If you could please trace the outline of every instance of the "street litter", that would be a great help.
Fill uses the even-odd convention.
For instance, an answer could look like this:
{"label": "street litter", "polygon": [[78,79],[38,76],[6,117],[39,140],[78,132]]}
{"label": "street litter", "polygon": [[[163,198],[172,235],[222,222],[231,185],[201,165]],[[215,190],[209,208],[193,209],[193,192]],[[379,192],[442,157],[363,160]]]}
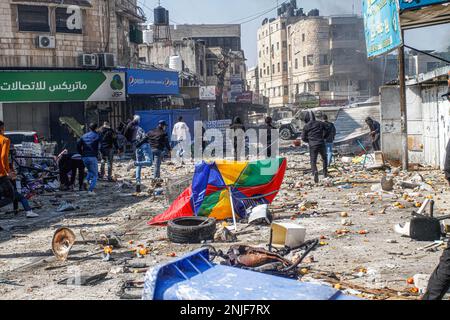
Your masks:
{"label": "street litter", "polygon": [[64,212],[73,211],[79,209],[79,207],[73,204],[65,201],[60,204],[56,211],[59,212]]}
{"label": "street litter", "polygon": [[256,224],[263,223],[270,224],[272,220],[272,218],[270,215],[267,204],[263,204],[255,207],[251,209],[251,211],[249,215],[248,222],[250,224]]}
{"label": "street litter", "polygon": [[66,285],[83,286],[94,286],[101,283],[105,281],[108,274],[107,271],[106,273],[102,273],[94,275],[84,274],[82,274],[67,278],[64,279],[59,281],[58,284]]}

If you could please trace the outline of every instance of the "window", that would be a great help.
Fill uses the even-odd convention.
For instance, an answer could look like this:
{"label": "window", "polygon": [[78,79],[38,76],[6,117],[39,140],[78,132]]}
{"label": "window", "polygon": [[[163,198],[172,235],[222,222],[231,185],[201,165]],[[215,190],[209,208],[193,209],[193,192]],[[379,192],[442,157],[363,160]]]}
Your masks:
{"label": "window", "polygon": [[[56,32],[59,33],[67,33],[82,34],[82,29],[70,29],[67,27],[67,23],[68,19],[72,16],[72,13],[67,14],[67,9],[65,8],[56,8],[55,12],[56,28]],[[136,30],[139,30],[136,25]],[[130,33],[132,32],[130,29]]]}
{"label": "window", "polygon": [[272,67],[272,74],[276,73],[275,72],[275,64],[273,64]]}
{"label": "window", "polygon": [[277,50],[281,49],[280,48],[279,42],[277,42]]}
{"label": "window", "polygon": [[315,83],[313,82],[308,82],[307,85],[307,91],[310,92],[314,92],[315,90]]}
{"label": "window", "polygon": [[272,44],[271,48],[272,54],[274,51],[274,44]]}
{"label": "window", "polygon": [[296,57],[295,62],[295,69],[298,69],[298,60]]}
{"label": "window", "polygon": [[287,41],[283,41],[282,46],[283,44],[283,48],[287,48]]}
{"label": "window", "polygon": [[267,75],[271,74],[270,73],[270,70],[268,65],[267,67]]}
{"label": "window", "polygon": [[288,70],[288,64],[289,63],[285,62],[283,64],[283,72],[287,72]]}
{"label": "window", "polygon": [[296,94],[299,94],[299,84],[296,84]]}
{"label": "window", "polygon": [[329,82],[327,81],[321,81],[320,84],[320,91],[329,91]]}
{"label": "window", "polygon": [[46,32],[50,32],[49,16],[48,7],[44,6],[36,6],[18,5],[18,13],[19,31],[29,31]]}
{"label": "window", "polygon": [[306,58],[307,57],[303,56],[303,67],[306,67]]}
{"label": "window", "polygon": [[277,65],[278,74],[279,73],[281,72],[281,66],[279,62]]}
{"label": "window", "polygon": [[260,77],[264,76],[263,75],[263,71],[264,70],[260,69]]}
{"label": "window", "polygon": [[320,65],[326,65],[330,64],[328,62],[328,55],[321,55],[320,58]]}
{"label": "window", "polygon": [[262,56],[261,49],[259,52],[259,56],[261,59]]}
{"label": "window", "polygon": [[214,74],[214,66],[213,61],[207,61],[207,76],[213,76]]}
{"label": "window", "polygon": [[292,45],[289,45],[288,53],[289,57],[289,61],[293,60],[292,59]]}
{"label": "window", "polygon": [[305,34],[302,34],[302,42],[305,42]]}
{"label": "window", "polygon": [[282,28],[283,30],[286,29],[286,24],[284,21],[282,24]]}
{"label": "window", "polygon": [[203,76],[204,76],[204,65],[203,60],[200,60],[200,75]]}
{"label": "window", "polygon": [[289,95],[289,91],[288,86],[284,86],[284,90],[283,95],[285,96]]}
{"label": "window", "polygon": [[314,56],[312,55],[308,55],[307,58],[307,65],[309,66],[313,66],[314,64]]}

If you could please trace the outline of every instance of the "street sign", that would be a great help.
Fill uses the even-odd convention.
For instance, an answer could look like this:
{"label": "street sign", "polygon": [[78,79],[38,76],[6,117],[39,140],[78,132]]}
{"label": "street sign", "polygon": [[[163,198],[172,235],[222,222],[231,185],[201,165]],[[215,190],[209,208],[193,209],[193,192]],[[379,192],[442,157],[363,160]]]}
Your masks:
{"label": "street sign", "polygon": [[448,0],[400,0],[400,10],[404,10],[415,9],[423,7],[437,4],[450,3],[450,1]]}
{"label": "street sign", "polygon": [[211,101],[216,100],[216,87],[214,86],[201,86],[199,89],[199,99],[202,100]]}
{"label": "street sign", "polygon": [[399,13],[399,7],[398,0],[363,0],[363,10],[365,33],[367,52],[368,57],[371,58],[388,53],[399,47],[403,44]]}
{"label": "street sign", "polygon": [[99,101],[125,101],[125,74],[121,72],[106,72],[60,71],[2,71],[0,74],[0,102],[66,102]]}

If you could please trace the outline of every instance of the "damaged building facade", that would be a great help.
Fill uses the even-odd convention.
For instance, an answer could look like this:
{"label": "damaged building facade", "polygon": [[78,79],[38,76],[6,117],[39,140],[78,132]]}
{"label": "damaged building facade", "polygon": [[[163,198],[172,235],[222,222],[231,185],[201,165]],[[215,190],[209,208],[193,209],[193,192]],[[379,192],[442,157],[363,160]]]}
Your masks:
{"label": "damaged building facade", "polygon": [[[450,67],[444,67],[421,75],[408,81],[406,93],[407,103],[407,118],[409,160],[411,164],[421,164],[443,169],[444,167],[446,147],[450,137],[450,101],[448,97],[450,90],[448,83],[448,77],[450,73]],[[402,156],[401,123],[399,89],[397,85],[380,87],[381,95],[380,101],[381,114],[382,149],[387,159],[400,161]]]}
{"label": "damaged building facade", "polygon": [[[14,83],[10,86],[5,85],[0,93],[1,117],[8,125],[8,130],[36,130],[40,136],[56,141],[62,146],[66,145],[71,138],[68,130],[60,125],[60,117],[73,117],[80,125],[108,120],[116,125],[130,115],[125,102],[125,74],[114,70],[117,66],[129,67],[138,66],[138,45],[142,40],[142,33],[139,29],[139,24],[145,22],[145,17],[136,0],[93,1],[77,0],[58,1],[54,0],[25,1],[5,0],[0,3],[0,22],[3,26],[0,30],[0,77],[11,79],[11,75],[5,72],[14,72]],[[46,94],[39,94],[39,90],[47,91]],[[14,97],[14,92],[21,93]]]}
{"label": "damaged building facade", "polygon": [[[206,25],[185,25],[169,26],[170,37],[169,41],[160,41],[156,38],[151,36],[140,48],[139,56],[142,63],[159,67],[175,69],[180,73],[180,91],[186,99],[199,100],[199,86],[217,86],[218,82],[217,74],[219,61],[226,60],[229,64],[225,78],[224,93],[224,102],[228,102],[231,91],[231,80],[232,76],[244,82],[246,75],[245,55],[241,47],[241,26],[233,24],[229,25],[216,24]],[[175,63],[178,59],[180,63]]]}
{"label": "damaged building facade", "polygon": [[318,10],[312,10],[306,15],[301,8],[296,11],[287,11],[274,19],[265,19],[257,34],[258,40],[259,94],[269,98],[269,104],[271,108],[279,108],[289,104],[301,105],[307,103],[310,108],[312,103],[316,106],[339,106],[366,100],[372,96],[378,95],[378,89],[381,79],[376,78],[378,73],[371,69],[375,67],[372,62],[367,61],[362,18],[352,15],[324,17],[319,15]]}

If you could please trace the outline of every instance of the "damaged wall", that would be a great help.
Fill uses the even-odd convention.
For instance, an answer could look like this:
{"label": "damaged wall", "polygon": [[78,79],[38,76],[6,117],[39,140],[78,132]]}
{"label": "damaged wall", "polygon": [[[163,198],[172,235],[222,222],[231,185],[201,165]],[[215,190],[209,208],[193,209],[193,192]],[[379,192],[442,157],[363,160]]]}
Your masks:
{"label": "damaged wall", "polygon": [[[408,141],[409,159],[410,163],[417,163],[431,166],[437,168],[444,168],[445,147],[450,137],[450,129],[449,125],[450,117],[450,103],[440,97],[446,92],[447,86],[437,84],[435,85],[416,85],[408,86],[406,94],[407,98],[408,134]],[[381,115],[382,149],[387,159],[400,161],[402,146],[401,131],[399,86],[385,86],[380,88],[381,96]]]}

